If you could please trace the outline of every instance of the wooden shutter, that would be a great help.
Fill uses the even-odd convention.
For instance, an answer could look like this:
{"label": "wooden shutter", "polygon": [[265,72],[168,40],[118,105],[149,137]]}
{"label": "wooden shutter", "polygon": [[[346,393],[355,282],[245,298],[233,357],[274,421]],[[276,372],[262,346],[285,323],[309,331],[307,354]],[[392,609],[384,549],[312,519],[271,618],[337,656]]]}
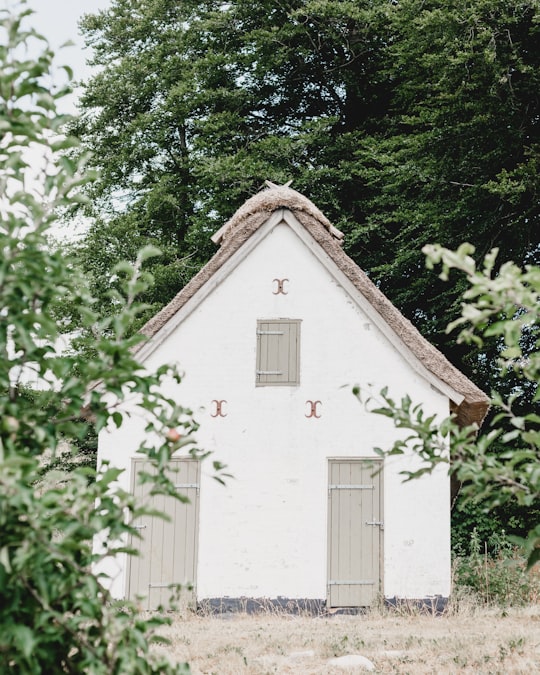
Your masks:
{"label": "wooden shutter", "polygon": [[257,386],[272,385],[295,385],[299,383],[299,377],[300,365],[299,361],[300,341],[300,320],[271,320],[257,322],[257,348],[256,381]]}
{"label": "wooden shutter", "polygon": [[380,460],[330,460],[328,495],[329,505],[328,522],[328,607],[360,607],[372,605],[382,588],[382,549],[383,531],[382,466]]}
{"label": "wooden shutter", "polygon": [[140,502],[167,515],[170,520],[149,516],[141,517],[135,524],[141,535],[141,539],[132,536],[130,544],[140,555],[128,557],[128,577],[127,596],[131,599],[145,598],[141,601],[144,609],[152,610],[168,605],[173,591],[170,585],[179,584],[183,586],[180,596],[183,605],[195,601],[197,557],[200,463],[197,459],[171,459],[168,472],[178,491],[189,499],[189,503],[183,503],[172,497],[161,495],[150,495],[150,483],[139,484],[138,477],[139,471],[154,472],[153,466],[147,461],[142,459],[133,460],[132,471],[132,490]]}

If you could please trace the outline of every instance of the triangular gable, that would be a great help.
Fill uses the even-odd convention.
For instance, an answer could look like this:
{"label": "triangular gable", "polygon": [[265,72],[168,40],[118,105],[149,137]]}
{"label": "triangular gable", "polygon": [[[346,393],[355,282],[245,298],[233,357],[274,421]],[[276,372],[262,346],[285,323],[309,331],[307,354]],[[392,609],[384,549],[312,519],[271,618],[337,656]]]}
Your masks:
{"label": "triangular gable", "polygon": [[290,226],[365,313],[417,372],[448,397],[457,416],[458,422],[463,425],[475,422],[480,425],[488,409],[488,398],[481,390],[447,360],[400,312],[341,248],[342,233],[333,226],[312,202],[299,193],[287,187],[274,187],[262,191],[247,201],[214,236],[213,241],[221,243],[221,248],[212,258],[175,297],[142,328],[141,332],[150,338],[138,348],[139,358],[144,361],[157,347],[251,251],[274,227],[283,221]]}

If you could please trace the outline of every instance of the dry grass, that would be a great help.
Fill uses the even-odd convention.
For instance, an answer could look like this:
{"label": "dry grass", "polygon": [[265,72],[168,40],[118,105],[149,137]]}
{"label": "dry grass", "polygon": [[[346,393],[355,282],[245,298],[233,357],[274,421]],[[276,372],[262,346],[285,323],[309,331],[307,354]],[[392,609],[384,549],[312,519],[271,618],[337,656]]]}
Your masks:
{"label": "dry grass", "polygon": [[328,675],[359,671],[338,669],[327,664],[328,659],[347,654],[361,654],[374,662],[376,673],[393,673],[430,674],[457,673],[493,674],[523,673],[529,675],[540,672],[540,606],[518,609],[481,609],[461,605],[459,611],[437,617],[422,615],[417,612],[375,612],[362,616],[311,617],[269,613],[256,615],[235,614],[218,617],[189,616],[175,620],[173,625],[162,631],[172,641],[167,651],[176,662],[189,661],[194,674],[239,675],[257,675],[298,673],[304,675]]}

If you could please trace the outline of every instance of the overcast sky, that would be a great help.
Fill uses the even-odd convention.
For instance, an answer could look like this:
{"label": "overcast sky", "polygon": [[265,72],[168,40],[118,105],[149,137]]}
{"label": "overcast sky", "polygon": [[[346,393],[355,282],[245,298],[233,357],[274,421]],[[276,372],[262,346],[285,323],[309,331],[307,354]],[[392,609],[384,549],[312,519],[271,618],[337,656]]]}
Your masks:
{"label": "overcast sky", "polygon": [[[57,65],[69,65],[73,70],[75,80],[84,80],[90,75],[91,69],[85,64],[89,54],[84,48],[84,43],[78,31],[78,21],[83,14],[94,13],[111,5],[111,0],[27,0],[26,5],[36,13],[27,19],[26,28],[31,27],[46,37],[51,47],[56,53],[55,61]],[[87,226],[86,219],[79,217],[68,224],[59,221],[57,226],[50,233],[59,240],[72,240],[84,232]],[[77,112],[75,92],[72,96],[61,99],[58,103],[59,111],[73,114]],[[15,9],[18,5],[17,0],[0,0],[0,8]],[[55,74],[54,78],[57,83],[63,83],[65,79],[61,74]],[[67,47],[59,50],[60,46],[68,41],[74,42],[74,46]],[[40,152],[36,159],[37,166],[42,161]]]}
{"label": "overcast sky", "polygon": [[[112,0],[27,0],[27,6],[34,11],[35,15],[30,18],[30,25],[47,38],[51,46],[57,53],[56,62],[60,64],[67,64],[73,69],[75,80],[85,79],[89,74],[90,70],[86,64],[88,54],[78,30],[78,21],[83,14],[93,13],[110,5]],[[58,53],[59,47],[67,41],[72,41],[76,45],[65,48]],[[16,5],[15,0],[0,0],[0,5],[6,3],[9,8]]]}

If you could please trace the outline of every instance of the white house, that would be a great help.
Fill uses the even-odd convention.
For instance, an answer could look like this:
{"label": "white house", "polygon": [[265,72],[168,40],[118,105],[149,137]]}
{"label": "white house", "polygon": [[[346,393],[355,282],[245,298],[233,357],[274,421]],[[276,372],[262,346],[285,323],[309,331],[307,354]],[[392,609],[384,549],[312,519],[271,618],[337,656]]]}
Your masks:
{"label": "white house", "polygon": [[[450,595],[450,484],[445,470],[406,484],[399,472],[416,465],[413,456],[394,456],[380,462],[373,447],[390,447],[397,433],[389,419],[367,412],[350,391],[355,383],[378,391],[386,386],[395,399],[406,394],[442,419],[453,409],[460,423],[481,423],[487,409],[487,397],[427,342],[341,249],[342,235],[308,199],[288,187],[269,187],[247,201],[213,238],[221,248],[188,285],[142,329],[148,338],[137,354],[148,369],[176,361],[186,374],[181,385],[172,385],[168,394],[197,412],[199,446],[214,452],[234,476],[225,487],[213,480],[211,464],[179,456],[170,469],[178,472],[177,487],[191,498],[190,505],[157,503],[160,508],[170,509],[171,522],[149,518],[140,523],[142,558],[121,557],[107,569],[112,578],[111,589],[115,597],[146,595],[148,608],[166,600],[168,584],[192,581],[197,601],[233,603],[245,598],[324,602],[329,607],[369,606],[377,597],[419,599]],[[121,487],[142,492],[135,478],[143,462],[135,453],[145,424],[135,416],[119,428],[101,433],[98,458],[124,468]]]}

